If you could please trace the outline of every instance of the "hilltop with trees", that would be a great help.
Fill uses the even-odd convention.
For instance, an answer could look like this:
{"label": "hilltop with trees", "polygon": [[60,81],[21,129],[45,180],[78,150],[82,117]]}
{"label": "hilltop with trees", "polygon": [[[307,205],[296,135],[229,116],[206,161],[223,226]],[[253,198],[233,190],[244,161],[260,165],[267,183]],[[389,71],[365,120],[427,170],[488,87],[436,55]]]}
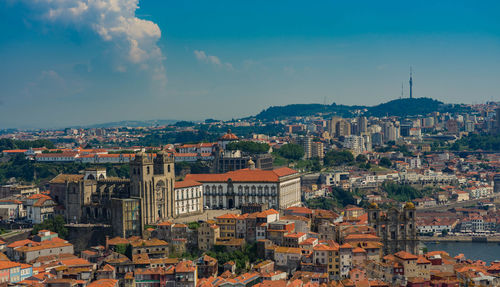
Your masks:
{"label": "hilltop with trees", "polygon": [[405,117],[404,116],[424,115],[435,111],[442,112],[449,112],[464,111],[468,109],[461,105],[447,104],[440,101],[429,98],[404,98],[394,100],[374,106],[359,106],[337,105],[335,102],[330,105],[316,104],[295,104],[283,106],[272,106],[260,112],[255,117],[262,120],[277,120],[289,117],[300,116],[311,116],[321,114],[325,116],[334,115],[344,117],[352,117],[357,115],[359,111],[365,110],[364,116],[375,116],[379,117],[388,115]]}

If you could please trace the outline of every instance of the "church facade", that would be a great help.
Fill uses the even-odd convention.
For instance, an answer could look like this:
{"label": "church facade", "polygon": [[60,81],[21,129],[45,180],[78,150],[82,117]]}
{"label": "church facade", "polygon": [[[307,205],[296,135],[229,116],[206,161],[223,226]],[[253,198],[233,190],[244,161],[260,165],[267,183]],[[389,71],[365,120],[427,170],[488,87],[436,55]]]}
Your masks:
{"label": "church facade", "polygon": [[141,152],[136,154],[134,160],[129,163],[130,169],[130,179],[107,177],[105,170],[97,168],[86,170],[84,174],[60,174],[50,181],[51,196],[64,208],[64,215],[67,222],[72,223],[100,223],[112,225],[114,234],[120,236],[140,235],[145,225],[156,223],[161,220],[174,217],[177,213],[174,206],[175,199],[174,190],[175,178],[173,157],[165,152],[161,151],[154,157]]}
{"label": "church facade", "polygon": [[407,202],[403,209],[392,208],[388,210],[384,211],[378,208],[373,202],[368,211],[368,222],[376,231],[376,235],[380,237],[384,246],[384,254],[393,254],[400,251],[405,251],[414,254],[418,254],[418,244],[417,229],[415,220],[416,218],[416,211],[412,202]]}

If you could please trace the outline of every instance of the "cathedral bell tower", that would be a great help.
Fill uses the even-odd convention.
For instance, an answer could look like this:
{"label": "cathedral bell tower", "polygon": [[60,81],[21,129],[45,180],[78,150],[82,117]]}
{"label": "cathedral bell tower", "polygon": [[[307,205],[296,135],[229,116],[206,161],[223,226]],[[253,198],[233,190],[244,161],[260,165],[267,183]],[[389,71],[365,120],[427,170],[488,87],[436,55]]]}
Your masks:
{"label": "cathedral bell tower", "polygon": [[152,159],[154,155],[148,156],[145,152],[140,152],[135,155],[135,159],[130,164],[130,170],[131,188],[130,193],[131,197],[140,198],[141,202],[141,218],[142,226],[149,224],[155,223],[165,218],[172,217],[173,211],[173,205],[174,167],[173,158],[163,151],[157,152],[156,159]]}
{"label": "cathedral bell tower", "polygon": [[154,173],[153,177],[154,181],[154,194],[157,217],[157,221],[166,218],[172,218],[174,214],[174,182],[175,178],[174,163],[173,157],[164,151],[159,151],[154,161]]}

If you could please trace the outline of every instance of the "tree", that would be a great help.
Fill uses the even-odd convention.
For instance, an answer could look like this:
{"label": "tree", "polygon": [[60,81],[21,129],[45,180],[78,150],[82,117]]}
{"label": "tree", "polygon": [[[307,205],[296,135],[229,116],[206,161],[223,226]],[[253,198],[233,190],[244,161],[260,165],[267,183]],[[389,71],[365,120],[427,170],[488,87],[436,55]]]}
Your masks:
{"label": "tree", "polygon": [[304,155],[304,149],[299,145],[291,143],[282,146],[278,151],[279,155],[288,159],[295,160],[300,160]]}
{"label": "tree", "polygon": [[342,151],[334,150],[330,150],[325,156],[324,161],[326,165],[331,166],[338,166],[346,164],[350,164],[354,162],[354,157],[352,153],[350,151],[346,150],[340,150]]}
{"label": "tree", "polygon": [[387,181],[382,184],[382,190],[387,193],[387,197],[401,202],[408,201],[426,196],[435,192],[432,188],[426,189],[417,189],[409,185],[400,185],[394,182]]}
{"label": "tree", "polygon": [[115,252],[125,255],[126,253],[127,248],[127,244],[117,244],[115,248]]}
{"label": "tree", "polygon": [[243,152],[253,154],[261,153],[265,153],[269,151],[269,145],[265,143],[261,143],[250,141],[240,141],[236,142],[232,142],[228,144],[227,143],[226,149],[231,150],[240,150]]}
{"label": "tree", "polygon": [[361,154],[359,154],[356,158],[356,162],[365,163],[368,159],[365,155]]}
{"label": "tree", "polygon": [[45,220],[41,223],[34,226],[32,232],[32,234],[36,234],[41,230],[48,230],[57,233],[59,237],[65,239],[68,235],[68,231],[66,227],[65,226],[65,222],[64,218],[60,215],[56,215],[54,218]]}
{"label": "tree", "polygon": [[387,168],[391,167],[392,163],[391,160],[386,157],[384,157],[380,159],[379,164],[379,165]]}
{"label": "tree", "polygon": [[193,222],[189,222],[188,224],[188,228],[194,230],[198,229],[200,225],[198,222],[194,221]]}

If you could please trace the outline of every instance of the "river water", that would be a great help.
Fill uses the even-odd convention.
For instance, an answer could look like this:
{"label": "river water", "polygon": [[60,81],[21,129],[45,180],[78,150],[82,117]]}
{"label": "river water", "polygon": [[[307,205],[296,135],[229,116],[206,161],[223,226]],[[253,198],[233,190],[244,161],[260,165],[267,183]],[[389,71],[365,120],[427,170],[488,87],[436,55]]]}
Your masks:
{"label": "river water", "polygon": [[470,242],[443,242],[437,243],[429,242],[425,242],[428,251],[434,251],[441,250],[446,252],[453,257],[461,253],[465,255],[467,259],[477,260],[481,260],[489,263],[496,260],[500,260],[500,247],[499,243],[492,243]]}

